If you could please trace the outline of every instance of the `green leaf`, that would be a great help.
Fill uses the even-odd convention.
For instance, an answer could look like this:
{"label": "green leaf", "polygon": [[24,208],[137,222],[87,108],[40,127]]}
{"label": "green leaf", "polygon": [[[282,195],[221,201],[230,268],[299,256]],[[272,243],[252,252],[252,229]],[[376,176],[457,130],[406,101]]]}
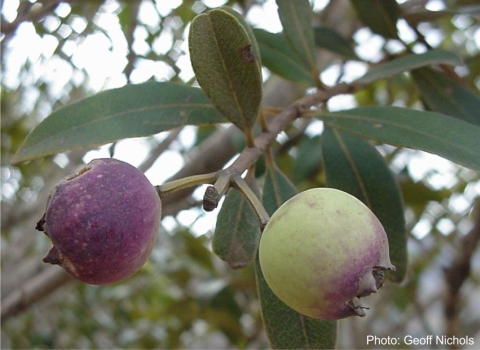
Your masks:
{"label": "green leaf", "polygon": [[[330,349],[335,348],[337,323],[336,321],[327,321],[310,318],[299,313],[289,307],[285,304],[272,292],[263,276],[257,255],[255,262],[255,268],[257,287],[265,330],[272,348],[277,349]],[[285,175],[275,166],[271,166],[267,168],[263,191],[263,202],[266,209],[269,214],[273,214],[278,208],[282,204],[297,193],[295,187]]]}
{"label": "green leaf", "polygon": [[269,215],[271,215],[286,201],[290,198],[297,194],[297,190],[290,180],[275,166],[269,166],[266,171],[264,184],[263,191],[263,203],[264,207]]}
{"label": "green leaf", "polygon": [[255,262],[255,268],[257,288],[260,301],[264,326],[271,348],[276,349],[334,349],[336,341],[337,321],[331,321],[315,319],[300,314],[287,306],[272,292],[263,276],[257,255]]}
{"label": "green leaf", "polygon": [[372,31],[385,37],[394,39],[398,38],[396,24],[399,17],[400,9],[396,0],[350,0],[362,22],[368,26]]}
{"label": "green leaf", "polygon": [[415,69],[411,73],[413,81],[420,93],[424,102],[430,110],[452,116],[480,126],[480,96],[467,87],[441,73],[430,68]]}
{"label": "green leaf", "polygon": [[363,76],[357,80],[358,83],[363,84],[368,84],[380,79],[388,78],[400,73],[417,68],[433,64],[438,64],[461,65],[462,61],[457,55],[452,52],[438,49],[440,50],[432,50],[422,54],[415,54],[404,56],[380,65],[370,70]]}
{"label": "green leaf", "polygon": [[259,62],[259,67],[261,67],[261,59],[259,47],[253,30],[251,26],[247,23],[245,19],[241,14],[230,7],[226,6],[221,6],[223,7],[219,7],[219,9],[223,10],[230,14],[234,16],[237,20],[243,27],[246,31],[249,38],[252,44],[252,49],[254,56]]}
{"label": "green leaf", "polygon": [[260,233],[259,222],[255,213],[246,199],[236,190],[231,188],[227,194],[218,215],[212,243],[213,252],[223,260],[227,262],[232,268],[237,269],[247,266],[254,258],[258,248]]}
{"label": "green leaf", "polygon": [[312,113],[328,125],[348,132],[394,145],[417,149],[436,154],[447,159],[475,170],[480,170],[480,158],[477,153],[480,148],[480,128],[464,121],[441,114],[397,107],[379,106],[357,108],[336,112],[327,112],[317,111]]}
{"label": "green leaf", "polygon": [[125,86],[121,88],[104,91],[56,110],[32,130],[13,159],[14,164],[25,161],[57,153],[75,149],[93,147],[127,138],[152,135],[166,130],[185,125],[199,125],[226,122],[220,113],[213,107],[200,89],[168,82],[149,82],[141,84]]}
{"label": "green leaf", "polygon": [[314,27],[314,39],[316,46],[325,49],[349,59],[355,60],[359,59],[351,45],[349,41],[347,40],[331,27],[321,26],[317,27]]}
{"label": "green leaf", "polygon": [[407,264],[407,241],[401,193],[395,178],[381,154],[368,142],[363,139],[326,126],[322,135],[322,150],[327,186],[342,190],[351,194],[366,204],[375,214],[382,224],[388,236],[390,256],[392,263],[397,269],[394,273],[389,273],[389,277],[397,282],[401,282],[405,276]]}
{"label": "green leaf", "polygon": [[311,87],[315,85],[315,82],[311,74],[304,64],[300,63],[296,55],[292,55],[290,47],[285,37],[280,33],[277,34],[271,33],[261,29],[254,29],[254,33],[258,41],[259,46],[262,59],[262,64],[274,73],[288,80],[296,82],[302,85]]}
{"label": "green leaf", "polygon": [[305,135],[302,140],[298,145],[296,151],[296,157],[294,158],[294,162],[292,172],[292,178],[295,184],[303,181],[309,178],[319,170],[321,162],[321,157],[320,136],[317,135],[311,138]]}
{"label": "green leaf", "polygon": [[298,57],[305,65],[305,67],[310,73],[316,81],[318,77],[317,78],[316,58],[314,36],[311,22],[312,18],[312,11],[311,6],[308,0],[276,0],[278,8],[278,14],[284,30],[283,32],[288,42]]}
{"label": "green leaf", "polygon": [[192,22],[189,34],[189,46],[191,61],[198,82],[209,99],[222,114],[244,132],[250,130],[255,123],[262,99],[262,80],[260,63],[255,54],[252,42],[246,30],[236,17],[223,9],[216,9],[197,16]]}

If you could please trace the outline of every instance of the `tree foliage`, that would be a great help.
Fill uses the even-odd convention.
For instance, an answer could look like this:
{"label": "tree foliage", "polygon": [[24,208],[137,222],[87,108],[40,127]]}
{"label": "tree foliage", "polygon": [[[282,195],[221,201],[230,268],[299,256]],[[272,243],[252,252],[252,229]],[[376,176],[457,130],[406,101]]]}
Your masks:
{"label": "tree foliage", "polygon": [[[367,343],[367,335],[397,338],[404,347],[406,336],[441,335],[479,340],[480,319],[473,306],[479,294],[480,205],[475,205],[480,195],[480,124],[479,5],[469,0],[419,1],[276,1],[278,13],[259,1],[224,1],[221,7],[209,8],[207,1],[184,1],[171,6],[159,1],[3,1],[2,9],[2,348],[319,348],[367,348],[380,344]],[[339,321],[314,320],[294,312],[274,296],[263,278],[257,257],[258,239],[269,215],[294,194],[310,187],[334,187],[355,195],[376,213],[388,233],[392,263],[398,268],[378,294],[368,297],[369,308],[366,319],[352,318]],[[74,172],[78,165],[99,154],[123,158],[127,147],[140,151],[129,160],[147,174],[162,196],[164,213],[158,243],[147,265],[128,281],[100,287],[74,281],[59,268],[40,264],[50,242],[33,229],[41,216],[49,189],[62,177]],[[255,14],[278,18],[283,30],[276,32],[263,28]],[[96,70],[106,53],[112,70],[99,79]],[[172,153],[180,166],[169,170]],[[90,43],[95,43],[96,49],[83,56]]]}

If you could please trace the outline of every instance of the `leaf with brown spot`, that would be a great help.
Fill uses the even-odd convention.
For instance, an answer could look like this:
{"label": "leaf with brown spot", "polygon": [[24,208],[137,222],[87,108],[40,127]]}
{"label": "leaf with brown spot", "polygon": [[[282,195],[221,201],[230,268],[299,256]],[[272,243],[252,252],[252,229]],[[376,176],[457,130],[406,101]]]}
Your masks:
{"label": "leaf with brown spot", "polygon": [[258,49],[243,24],[238,20],[237,15],[232,15],[231,11],[220,8],[199,15],[192,21],[189,36],[189,48],[191,61],[198,83],[214,106],[229,120],[247,134],[252,128],[258,115],[262,97],[262,79],[260,61],[256,58]]}

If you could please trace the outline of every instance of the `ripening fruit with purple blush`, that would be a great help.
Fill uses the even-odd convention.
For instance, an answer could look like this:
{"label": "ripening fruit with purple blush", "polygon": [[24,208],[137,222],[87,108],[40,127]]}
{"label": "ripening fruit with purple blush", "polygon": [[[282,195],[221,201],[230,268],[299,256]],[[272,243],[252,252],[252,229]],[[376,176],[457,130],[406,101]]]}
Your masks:
{"label": "ripening fruit with purple blush", "polygon": [[47,201],[46,212],[37,225],[37,229],[44,232],[51,239],[53,246],[43,262],[60,265],[70,274],[80,281],[92,284],[107,284],[124,280],[137,272],[147,260],[155,244],[161,218],[161,203],[159,195],[141,171],[127,163],[114,159],[94,159],[77,173],[61,180],[52,190]]}
{"label": "ripening fruit with purple blush", "polygon": [[318,319],[334,320],[356,315],[365,317],[365,312],[360,299],[376,291],[383,285],[385,270],[396,270],[390,261],[387,236],[379,220],[368,207],[352,195],[339,190],[328,188],[315,188],[300,193],[284,203],[271,217],[262,234],[259,247],[259,256],[260,264],[265,280],[275,295],[287,305],[301,314]]}

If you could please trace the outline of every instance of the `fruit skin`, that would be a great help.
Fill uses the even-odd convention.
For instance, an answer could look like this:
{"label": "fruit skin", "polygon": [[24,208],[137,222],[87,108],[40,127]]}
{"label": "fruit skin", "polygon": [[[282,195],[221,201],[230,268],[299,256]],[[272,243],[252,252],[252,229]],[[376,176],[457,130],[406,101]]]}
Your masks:
{"label": "fruit skin", "polygon": [[94,159],[77,173],[62,180],[53,188],[47,201],[46,212],[37,225],[37,229],[46,233],[51,239],[53,246],[45,258],[44,262],[60,265],[70,274],[79,280],[92,284],[106,284],[120,281],[136,273],[147,260],[155,244],[161,217],[161,201],[155,189],[141,171],[126,163],[115,159]]}
{"label": "fruit skin", "polygon": [[380,222],[367,206],[349,194],[332,188],[315,188],[303,192],[293,197],[282,205],[271,217],[262,234],[259,247],[260,266],[267,283],[277,297],[294,310],[309,317],[332,320],[339,319],[355,315],[366,316],[359,298],[376,291],[382,286],[384,278],[384,270],[396,270],[390,261],[387,236]]}

